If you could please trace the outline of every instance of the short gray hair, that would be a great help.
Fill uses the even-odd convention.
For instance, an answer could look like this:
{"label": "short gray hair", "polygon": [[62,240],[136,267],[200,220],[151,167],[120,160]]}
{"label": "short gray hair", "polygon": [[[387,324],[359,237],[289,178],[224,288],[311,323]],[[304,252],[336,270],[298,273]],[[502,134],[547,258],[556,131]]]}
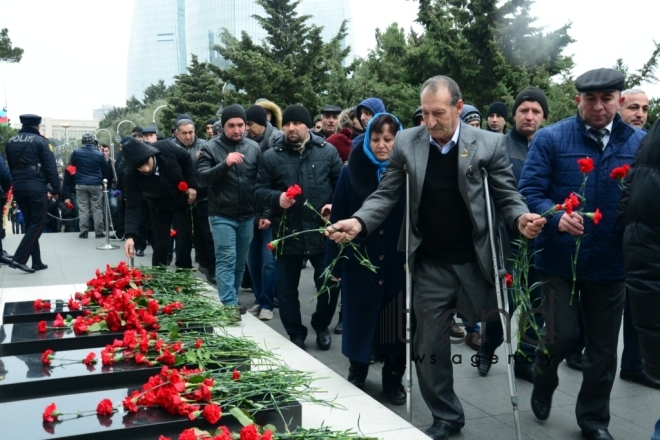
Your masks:
{"label": "short gray hair", "polygon": [[462,96],[458,85],[452,78],[442,75],[437,75],[426,80],[421,88],[420,94],[420,98],[424,93],[429,92],[436,93],[440,87],[444,87],[450,92],[451,100],[450,104],[455,107],[462,98]]}
{"label": "short gray hair", "polygon": [[644,90],[636,88],[631,88],[633,89],[628,89],[621,92],[621,96],[631,95],[636,94],[646,94]]}
{"label": "short gray hair", "polygon": [[193,125],[193,129],[194,127],[194,123],[192,120],[188,119],[181,119],[176,122],[175,126],[177,130],[182,126]]}

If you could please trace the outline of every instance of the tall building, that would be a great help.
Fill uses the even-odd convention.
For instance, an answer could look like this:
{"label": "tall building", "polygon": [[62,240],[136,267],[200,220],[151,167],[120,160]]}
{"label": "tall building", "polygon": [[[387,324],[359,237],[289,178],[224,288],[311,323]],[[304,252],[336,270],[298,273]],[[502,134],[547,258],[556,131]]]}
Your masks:
{"label": "tall building", "polygon": [[99,120],[103,119],[106,114],[115,107],[113,106],[108,104],[104,104],[99,108],[93,109],[93,119],[95,120]]}
{"label": "tall building", "polygon": [[185,15],[185,0],[135,0],[134,4],[130,35],[127,66],[126,95],[127,100],[132,96],[142,100],[144,91],[148,86],[157,82],[162,78],[167,86],[173,84],[173,76],[186,72],[187,62],[186,58]]}

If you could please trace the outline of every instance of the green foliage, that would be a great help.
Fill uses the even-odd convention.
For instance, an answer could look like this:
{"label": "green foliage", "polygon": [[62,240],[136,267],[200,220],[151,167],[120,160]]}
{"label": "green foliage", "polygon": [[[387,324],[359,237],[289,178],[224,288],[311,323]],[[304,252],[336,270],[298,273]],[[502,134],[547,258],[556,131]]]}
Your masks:
{"label": "green foliage", "polygon": [[148,105],[156,101],[166,99],[168,92],[169,88],[165,85],[164,80],[160,79],[156,84],[152,84],[145,89],[144,93],[144,97],[143,101],[144,105]]}
{"label": "green foliage", "polygon": [[660,118],[660,98],[650,98],[650,104],[648,114],[648,119],[645,128],[650,129],[655,122]]}
{"label": "green foliage", "polygon": [[624,64],[623,59],[619,58],[613,68],[619,70],[626,78],[624,89],[638,88],[644,83],[654,84],[658,82],[655,72],[658,66],[658,57],[660,54],[660,43],[654,42],[655,47],[651,56],[636,73],[630,73],[628,65]]}
{"label": "green foliage", "polygon": [[10,138],[17,134],[20,131],[12,128],[8,125],[0,125],[0,153],[5,154],[6,145]]}
{"label": "green foliage", "polygon": [[8,36],[8,28],[3,28],[0,32],[0,61],[6,61],[12,63],[18,63],[21,59],[24,52],[23,48],[12,47],[12,43],[10,38]]}
{"label": "green foliage", "polygon": [[171,128],[174,124],[178,115],[184,113],[190,115],[195,123],[196,135],[203,138],[205,134],[205,122],[216,114],[222,95],[222,84],[218,76],[218,68],[209,63],[199,61],[197,56],[192,55],[192,60],[187,73],[175,76],[175,82],[169,89],[167,96],[168,107],[162,109],[159,115],[160,124]]}

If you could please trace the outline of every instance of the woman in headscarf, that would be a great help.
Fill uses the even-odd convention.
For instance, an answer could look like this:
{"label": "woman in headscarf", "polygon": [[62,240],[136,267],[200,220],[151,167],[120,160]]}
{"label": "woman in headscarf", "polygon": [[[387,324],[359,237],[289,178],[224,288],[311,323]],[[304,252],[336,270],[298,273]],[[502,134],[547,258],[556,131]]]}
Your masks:
{"label": "woman in headscarf", "polygon": [[[364,239],[358,239],[354,241],[362,255],[368,256],[377,268],[376,273],[361,265],[351,247],[347,246],[337,264],[333,273],[336,279],[341,279],[343,327],[342,352],[350,361],[348,381],[358,387],[364,389],[373,347],[376,353],[376,360],[383,363],[383,391],[387,400],[394,404],[405,404],[406,394],[401,380],[405,369],[405,342],[399,337],[396,325],[405,305],[405,254],[396,250],[405,212],[405,196],[402,196],[396,207],[380,227]],[[396,134],[402,128],[397,118],[387,112],[373,115],[367,126],[362,146],[353,148],[347,165],[343,168],[334,196],[330,221],[334,222],[349,217],[358,210],[367,197],[376,190],[387,165]],[[328,263],[338,256],[339,245],[329,240],[328,245]]]}

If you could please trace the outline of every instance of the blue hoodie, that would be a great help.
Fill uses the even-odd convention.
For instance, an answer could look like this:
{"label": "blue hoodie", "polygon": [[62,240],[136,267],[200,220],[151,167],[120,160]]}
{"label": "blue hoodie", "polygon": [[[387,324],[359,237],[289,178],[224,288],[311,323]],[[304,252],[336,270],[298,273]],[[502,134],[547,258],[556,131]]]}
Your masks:
{"label": "blue hoodie", "polygon": [[[360,116],[363,108],[368,109],[374,115],[381,113],[385,113],[386,109],[384,104],[381,99],[374,97],[370,97],[362,101],[356,108],[356,116],[360,121]],[[364,133],[359,135],[352,140],[352,148],[362,145],[364,138]]]}

